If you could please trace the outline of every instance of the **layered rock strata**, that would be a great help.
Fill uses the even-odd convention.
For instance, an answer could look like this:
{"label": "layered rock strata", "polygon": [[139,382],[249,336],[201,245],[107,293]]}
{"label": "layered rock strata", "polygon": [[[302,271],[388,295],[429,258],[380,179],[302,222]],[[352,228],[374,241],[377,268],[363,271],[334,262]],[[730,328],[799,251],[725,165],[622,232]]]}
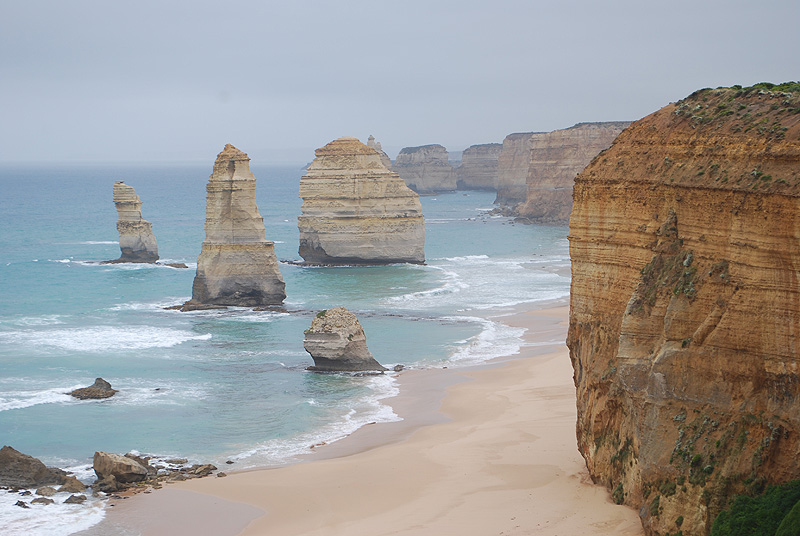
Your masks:
{"label": "layered rock strata", "polygon": [[342,306],[319,312],[312,322],[311,326],[305,333],[304,348],[313,358],[315,365],[308,370],[327,372],[344,371],[383,371],[387,370],[376,361],[367,347],[365,332],[355,315]]}
{"label": "layered rock strata", "polygon": [[298,223],[300,235],[299,253],[308,264],[359,264],[423,263],[425,232],[421,205],[417,194],[408,188],[398,174],[386,169],[376,151],[352,137],[342,137],[316,150],[316,157],[300,181],[299,194],[303,201]]}
{"label": "layered rock strata", "polygon": [[390,169],[392,164],[389,157],[383,150],[380,142],[377,142],[374,137],[375,136],[370,135],[368,139],[367,146],[375,150],[379,154],[382,164],[388,169]]}
{"label": "layered rock strata", "polygon": [[570,228],[572,275],[569,345],[577,394],[577,443],[593,479],[611,489],[614,500],[639,509],[647,535],[681,532],[686,536],[707,534],[714,519],[734,493],[758,493],[766,484],[800,479],[800,385],[798,352],[800,323],[800,84],[771,88],[701,90],[632,124],[576,178]]}
{"label": "layered rock strata", "polygon": [[451,191],[457,189],[457,178],[455,170],[449,162],[449,156],[446,148],[441,145],[435,144],[423,146],[403,148],[398,155],[391,169],[400,175],[409,187],[416,192],[422,194],[429,194],[446,191]]}
{"label": "layered rock strata", "polygon": [[121,181],[116,181],[113,188],[113,200],[118,213],[117,227],[121,252],[120,258],[112,261],[106,261],[110,263],[155,263],[159,258],[157,244],[152,228],[151,222],[143,219],[141,212],[142,203],[134,188]]}
{"label": "layered rock strata", "polygon": [[525,201],[517,207],[517,215],[533,223],[543,223],[567,225],[572,207],[572,190],[575,177],[581,171],[602,151],[608,148],[620,133],[629,126],[631,122],[603,122],[599,123],[579,123],[572,127],[533,136],[530,141],[530,157],[526,182],[526,194]]}
{"label": "layered rock strata", "polygon": [[473,145],[463,151],[460,167],[456,168],[457,180],[457,188],[461,190],[497,190],[498,161],[502,148],[502,144],[496,143]]}
{"label": "layered rock strata", "polygon": [[62,484],[65,480],[66,474],[59,469],[47,467],[38,459],[20,452],[10,446],[3,446],[0,450],[0,486],[6,486],[14,488],[34,488],[52,484]]}
{"label": "layered rock strata", "polygon": [[281,304],[285,298],[285,284],[280,272],[274,250],[274,242],[266,240],[263,219],[258,210],[255,197],[256,179],[249,167],[249,157],[243,152],[228,144],[217,157],[207,185],[207,200],[205,230],[206,235],[197,263],[197,270],[192,289],[192,299],[184,305],[185,309],[207,306],[264,306]]}
{"label": "layered rock strata", "polygon": [[494,203],[514,206],[525,201],[527,192],[526,184],[530,162],[531,140],[536,136],[544,133],[527,132],[509,134],[503,141],[501,151],[498,157],[497,174],[497,195]]}

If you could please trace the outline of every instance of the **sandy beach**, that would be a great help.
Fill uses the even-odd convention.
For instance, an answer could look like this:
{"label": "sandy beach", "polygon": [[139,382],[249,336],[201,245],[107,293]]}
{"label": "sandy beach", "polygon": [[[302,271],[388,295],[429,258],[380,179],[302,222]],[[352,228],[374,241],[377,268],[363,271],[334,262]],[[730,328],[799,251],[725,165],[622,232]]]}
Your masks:
{"label": "sandy beach", "polygon": [[181,533],[200,535],[322,535],[373,536],[394,534],[524,535],[643,535],[637,512],[612,502],[606,488],[592,484],[575,444],[576,413],[571,364],[563,342],[566,332],[567,306],[516,313],[501,319],[506,324],[527,328],[521,353],[472,369],[406,371],[399,377],[401,395],[388,401],[404,421],[365,427],[340,442],[315,449],[304,463],[172,484],[161,490],[117,502],[103,523],[85,534],[139,534],[153,536]]}

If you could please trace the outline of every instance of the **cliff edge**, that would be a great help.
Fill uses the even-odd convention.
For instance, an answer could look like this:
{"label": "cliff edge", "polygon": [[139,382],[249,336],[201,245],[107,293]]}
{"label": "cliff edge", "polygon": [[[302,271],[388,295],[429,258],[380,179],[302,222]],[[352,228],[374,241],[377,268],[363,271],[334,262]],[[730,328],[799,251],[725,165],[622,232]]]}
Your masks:
{"label": "cliff edge", "polygon": [[704,535],[735,493],[758,493],[766,485],[800,478],[800,380],[798,376],[800,315],[800,85],[795,83],[701,90],[632,124],[580,174],[575,181],[569,238],[572,263],[571,307],[568,340],[577,394],[577,440],[592,478],[610,489],[615,501],[639,509],[646,534]]}

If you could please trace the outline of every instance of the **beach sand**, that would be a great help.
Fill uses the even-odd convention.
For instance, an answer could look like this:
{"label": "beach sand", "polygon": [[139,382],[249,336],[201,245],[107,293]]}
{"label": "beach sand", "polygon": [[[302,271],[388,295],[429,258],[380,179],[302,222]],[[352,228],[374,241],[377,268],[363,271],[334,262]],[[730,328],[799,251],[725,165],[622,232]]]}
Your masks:
{"label": "beach sand", "polygon": [[404,421],[365,427],[340,442],[315,449],[307,462],[271,469],[258,470],[171,484],[162,490],[119,501],[93,533],[138,534],[153,536],[181,533],[197,535],[366,536],[397,535],[639,535],[643,533],[637,513],[629,507],[614,505],[606,488],[592,484],[577,448],[575,434],[576,412],[572,369],[564,342],[566,332],[567,306],[516,313],[499,319],[508,325],[526,327],[525,344],[519,354],[489,365],[467,369],[408,371],[400,374],[400,396],[387,400]]}

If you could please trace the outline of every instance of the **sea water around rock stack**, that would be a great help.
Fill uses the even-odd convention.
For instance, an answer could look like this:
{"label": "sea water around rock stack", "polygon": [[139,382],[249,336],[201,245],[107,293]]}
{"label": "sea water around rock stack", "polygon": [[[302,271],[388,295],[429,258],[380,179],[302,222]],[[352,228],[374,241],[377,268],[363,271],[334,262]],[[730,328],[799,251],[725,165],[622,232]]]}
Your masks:
{"label": "sea water around rock stack", "polygon": [[423,263],[425,259],[424,251],[425,231],[421,205],[417,194],[408,188],[398,174],[386,169],[376,151],[353,137],[342,137],[316,150],[316,157],[300,181],[299,194],[303,201],[298,223],[300,235],[299,252],[306,263],[328,265],[369,265],[399,263]]}
{"label": "sea water around rock stack", "polygon": [[258,210],[255,197],[256,178],[249,169],[249,157],[243,152],[228,144],[217,158],[207,185],[206,234],[198,260],[197,270],[192,289],[192,299],[183,306],[184,310],[213,306],[264,306],[281,304],[285,298],[285,284],[280,272],[274,250],[274,243],[265,239],[263,219]]}
{"label": "sea water around rock stack", "polygon": [[142,202],[132,186],[127,185],[122,181],[116,181],[113,188],[113,198],[118,214],[117,228],[119,235],[119,241],[121,252],[120,258],[106,263],[154,263],[159,259],[157,243],[152,231],[152,223],[142,218],[141,209]]}
{"label": "sea water around rock stack", "polygon": [[616,501],[639,510],[647,534],[707,535],[715,518],[735,494],[758,494],[765,486],[800,479],[800,383],[798,351],[800,328],[800,247],[800,83],[701,90],[632,124],[576,178],[569,236],[572,267],[570,319],[568,340],[577,394],[577,442],[593,480],[607,486]]}
{"label": "sea water around rock stack", "polygon": [[376,361],[367,347],[365,333],[356,316],[344,307],[337,307],[319,312],[312,322],[311,327],[305,332],[304,345],[305,350],[311,355],[315,363],[309,370],[326,372],[347,371],[383,371],[387,370]]}

